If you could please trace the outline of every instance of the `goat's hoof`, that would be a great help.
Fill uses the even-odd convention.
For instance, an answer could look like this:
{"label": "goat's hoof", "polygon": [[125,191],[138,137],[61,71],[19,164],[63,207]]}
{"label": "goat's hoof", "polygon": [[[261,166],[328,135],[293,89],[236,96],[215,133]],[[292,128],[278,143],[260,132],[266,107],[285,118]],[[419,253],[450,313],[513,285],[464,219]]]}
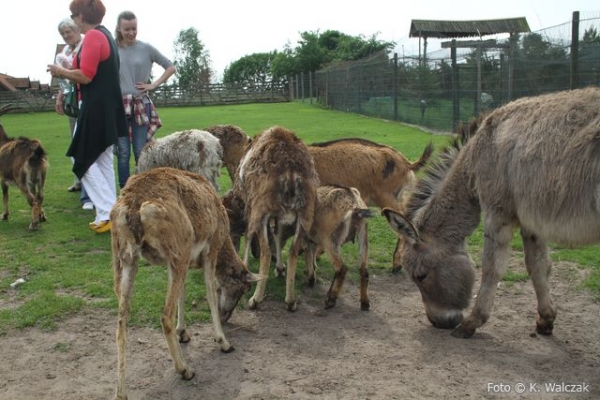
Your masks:
{"label": "goat's hoof", "polygon": [[541,335],[547,336],[552,335],[554,323],[552,322],[545,322],[541,323],[539,320],[536,325],[536,332]]}
{"label": "goat's hoof", "polygon": [[286,309],[291,312],[293,312],[297,311],[297,303],[294,299],[294,301],[287,303],[286,304]]}
{"label": "goat's hoof", "polygon": [[186,368],[181,374],[182,379],[186,380],[190,380],[195,376],[195,372],[192,370],[188,368]]}
{"label": "goat's hoof", "polygon": [[31,231],[37,231],[39,228],[38,224],[30,224],[28,229]]}
{"label": "goat's hoof", "polygon": [[278,277],[285,277],[286,274],[285,269],[281,269],[277,268],[275,270],[275,276]]}
{"label": "goat's hoof", "polygon": [[336,305],[337,299],[328,296],[325,301],[325,309],[329,309],[332,308]]}
{"label": "goat's hoof", "polygon": [[2,216],[2,220],[8,220],[9,218],[8,219],[8,214],[3,214]]}
{"label": "goat's hoof", "polygon": [[469,338],[473,336],[476,330],[474,329],[468,329],[463,326],[464,325],[458,325],[451,333],[451,335],[456,338],[460,338],[465,339]]}
{"label": "goat's hoof", "polygon": [[369,311],[370,307],[370,303],[367,299],[367,301],[361,301],[361,310],[365,311]]}
{"label": "goat's hoof", "polygon": [[248,301],[248,305],[250,309],[254,310],[258,308],[259,302],[254,299],[254,297],[253,297]]}
{"label": "goat's hoof", "polygon": [[47,219],[45,215],[43,214],[42,214],[39,219],[40,219],[40,222],[47,222]]}
{"label": "goat's hoof", "polygon": [[315,285],[316,280],[314,276],[310,278],[308,278],[307,282],[307,286],[311,288],[313,288]]}
{"label": "goat's hoof", "polygon": [[229,353],[233,352],[236,349],[233,346],[229,345],[226,347],[221,347],[221,352],[226,353],[226,354]]}
{"label": "goat's hoof", "polygon": [[183,331],[179,332],[178,331],[179,343],[188,343],[191,339],[190,335],[188,334],[186,330],[181,330]]}

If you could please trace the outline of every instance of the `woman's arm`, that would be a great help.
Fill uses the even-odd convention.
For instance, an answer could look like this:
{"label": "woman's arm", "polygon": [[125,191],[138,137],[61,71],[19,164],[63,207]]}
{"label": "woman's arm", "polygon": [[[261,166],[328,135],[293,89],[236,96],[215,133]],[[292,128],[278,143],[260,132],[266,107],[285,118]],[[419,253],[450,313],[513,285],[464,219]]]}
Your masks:
{"label": "woman's arm", "polygon": [[163,73],[160,77],[150,84],[146,83],[136,83],[136,88],[144,92],[150,91],[155,89],[170,78],[176,71],[176,68],[173,64],[165,69]]}

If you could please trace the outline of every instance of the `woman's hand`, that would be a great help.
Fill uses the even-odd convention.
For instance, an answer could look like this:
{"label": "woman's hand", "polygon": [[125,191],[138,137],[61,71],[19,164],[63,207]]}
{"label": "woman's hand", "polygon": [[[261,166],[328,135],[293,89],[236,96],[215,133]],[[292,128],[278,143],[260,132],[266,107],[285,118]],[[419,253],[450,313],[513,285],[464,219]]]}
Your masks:
{"label": "woman's hand", "polygon": [[139,82],[135,84],[136,89],[137,89],[144,93],[146,93],[155,89],[156,89],[156,85],[155,87],[154,83],[145,83]]}
{"label": "woman's hand", "polygon": [[50,64],[48,65],[47,66],[47,72],[50,72],[53,77],[61,78],[65,76],[61,73],[65,71],[65,69],[59,65],[55,64]]}
{"label": "woman's hand", "polygon": [[61,92],[63,91],[59,91],[59,93],[57,96],[55,106],[55,111],[60,115],[64,115],[64,107],[63,105],[64,93]]}

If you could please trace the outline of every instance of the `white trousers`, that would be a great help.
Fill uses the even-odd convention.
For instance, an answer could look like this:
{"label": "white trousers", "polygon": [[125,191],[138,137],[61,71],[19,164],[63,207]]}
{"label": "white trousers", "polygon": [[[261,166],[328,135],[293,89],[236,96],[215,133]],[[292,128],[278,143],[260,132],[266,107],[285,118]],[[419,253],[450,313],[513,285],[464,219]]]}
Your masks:
{"label": "white trousers", "polygon": [[102,221],[110,219],[110,212],[116,201],[117,196],[116,187],[116,183],[113,159],[113,146],[111,146],[104,151],[88,169],[82,179],[83,184],[89,197],[95,206],[96,214],[95,223],[97,224]]}

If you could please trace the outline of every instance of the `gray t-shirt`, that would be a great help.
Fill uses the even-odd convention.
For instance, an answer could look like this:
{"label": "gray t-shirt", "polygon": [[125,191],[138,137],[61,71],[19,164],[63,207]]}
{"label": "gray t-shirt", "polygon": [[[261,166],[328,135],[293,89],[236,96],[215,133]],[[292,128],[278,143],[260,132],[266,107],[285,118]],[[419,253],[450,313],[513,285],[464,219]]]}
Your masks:
{"label": "gray t-shirt", "polygon": [[174,64],[164,56],[155,48],[150,44],[137,40],[135,44],[127,47],[119,47],[120,67],[120,86],[123,95],[137,95],[141,92],[134,86],[138,82],[147,83],[151,73],[153,64],[155,63],[166,69]]}

